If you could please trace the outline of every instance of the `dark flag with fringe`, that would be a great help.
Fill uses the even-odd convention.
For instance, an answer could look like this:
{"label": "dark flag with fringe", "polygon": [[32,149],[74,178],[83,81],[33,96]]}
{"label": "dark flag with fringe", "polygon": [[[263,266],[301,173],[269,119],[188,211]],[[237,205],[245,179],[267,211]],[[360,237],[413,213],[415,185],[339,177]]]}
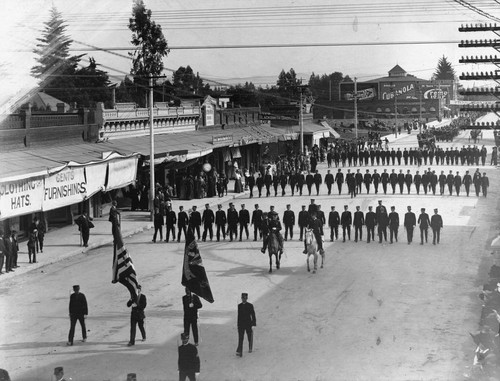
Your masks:
{"label": "dark flag with fringe", "polygon": [[120,228],[113,229],[114,243],[113,270],[112,283],[122,283],[129,291],[131,300],[135,301],[137,297],[138,285],[137,277],[133,263],[124,245],[124,244]]}
{"label": "dark flag with fringe", "polygon": [[192,230],[190,228],[187,235],[184,256],[182,278],[181,284],[188,288],[192,293],[196,294],[212,304],[214,301],[207,276],[203,265],[201,256]]}

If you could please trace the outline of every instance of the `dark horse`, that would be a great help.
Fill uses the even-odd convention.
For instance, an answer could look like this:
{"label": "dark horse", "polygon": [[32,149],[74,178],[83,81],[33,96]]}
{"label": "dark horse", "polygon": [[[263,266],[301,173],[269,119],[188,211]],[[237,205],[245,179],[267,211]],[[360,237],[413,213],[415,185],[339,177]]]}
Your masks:
{"label": "dark horse", "polygon": [[272,256],[275,255],[276,259],[276,269],[280,269],[280,264],[281,254],[279,248],[279,243],[277,235],[277,233],[271,231],[269,235],[268,244],[269,265],[270,265],[269,269],[269,273],[272,273]]}

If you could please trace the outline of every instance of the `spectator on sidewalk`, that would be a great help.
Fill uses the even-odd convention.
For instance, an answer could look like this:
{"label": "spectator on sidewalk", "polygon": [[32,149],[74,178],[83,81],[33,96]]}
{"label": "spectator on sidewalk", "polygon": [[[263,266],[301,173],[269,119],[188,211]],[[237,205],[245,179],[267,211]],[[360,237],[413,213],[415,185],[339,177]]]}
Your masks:
{"label": "spectator on sidewalk", "polygon": [[112,223],[112,232],[114,238],[120,227],[121,223],[121,215],[117,208],[117,201],[113,199],[111,209],[110,207],[109,217],[108,221]]}
{"label": "spectator on sidewalk", "polygon": [[12,250],[10,235],[8,230],[4,235],[3,237],[5,249],[4,251],[5,257],[5,272],[7,273],[11,271],[13,271],[12,266]]}
{"label": "spectator on sidewalk", "polygon": [[37,238],[36,237],[36,233],[32,231],[32,232],[29,233],[27,245],[28,249],[29,261],[29,263],[37,263],[36,252],[36,242]]}
{"label": "spectator on sidewalk", "polygon": [[46,229],[43,223],[39,219],[39,218],[35,216],[33,222],[31,226],[30,231],[34,231],[36,236],[36,251],[38,254],[39,250],[42,254],[43,252],[44,236],[46,232]]}
{"label": "spectator on sidewalk", "polygon": [[69,310],[70,324],[70,328],[67,345],[72,347],[73,343],[74,334],[75,332],[76,322],[79,321],[81,326],[82,332],[82,341],[85,342],[87,337],[86,325],[85,324],[85,319],[88,314],[88,307],[85,295],[79,292],[81,287],[78,284],[73,286],[74,293],[70,295]]}
{"label": "spectator on sidewalk", "polygon": [[3,231],[0,230],[0,274],[4,274],[3,273],[2,269],[4,264],[5,258],[5,241],[3,237]]}
{"label": "spectator on sidewalk", "polygon": [[11,246],[12,264],[12,268],[17,268],[19,267],[17,263],[18,257],[18,253],[19,249],[16,231],[15,230],[11,230],[10,242]]}
{"label": "spectator on sidewalk", "polygon": [[89,216],[88,215],[86,211],[84,211],[83,214],[76,219],[75,222],[78,225],[84,247],[88,247],[89,236],[90,234],[90,229],[94,227],[94,224],[90,221],[94,220]]}

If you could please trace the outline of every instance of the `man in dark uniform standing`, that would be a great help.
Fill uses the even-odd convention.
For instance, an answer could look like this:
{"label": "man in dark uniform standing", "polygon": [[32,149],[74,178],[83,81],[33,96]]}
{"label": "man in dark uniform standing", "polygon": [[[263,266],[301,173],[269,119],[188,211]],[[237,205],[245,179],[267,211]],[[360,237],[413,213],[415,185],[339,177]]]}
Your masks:
{"label": "man in dark uniform standing", "polygon": [[253,173],[251,173],[250,176],[248,176],[247,184],[249,188],[249,197],[252,198],[253,198],[253,189],[255,185],[255,178]]}
{"label": "man in dark uniform standing", "polygon": [[333,175],[330,170],[327,170],[327,174],[325,176],[325,183],[327,187],[328,193],[328,195],[331,195],[331,189],[334,182],[334,178]]}
{"label": "man in dark uniform standing", "polygon": [[362,226],[363,226],[365,222],[364,217],[364,213],[360,210],[360,206],[356,206],[356,210],[354,213],[353,223],[355,231],[355,242],[358,242],[358,233],[359,235],[359,240],[362,241]]}
{"label": "man in dark uniform standing", "polygon": [[481,178],[481,186],[482,192],[484,197],[487,197],[487,190],[489,186],[489,180],[486,174],[486,172],[484,172],[482,177]]}
{"label": "man in dark uniform standing", "polygon": [[264,185],[264,179],[259,171],[256,181],[256,185],[258,190],[259,198],[262,196],[262,189]]}
{"label": "man in dark uniform standing", "polygon": [[256,317],[254,308],[252,304],[248,302],[248,293],[242,293],[241,298],[242,302],[238,306],[237,328],[238,330],[238,346],[236,352],[236,356],[242,357],[242,353],[244,336],[245,332],[246,332],[249,345],[249,353],[251,353],[253,349],[253,329],[256,325]]}
{"label": "man in dark uniform standing", "polygon": [[335,177],[335,181],[337,184],[338,189],[339,193],[339,195],[341,194],[342,186],[342,185],[344,182],[344,176],[341,170],[342,169],[338,169],[338,172]]}
{"label": "man in dark uniform standing", "polygon": [[389,221],[388,214],[386,208],[382,204],[382,200],[378,201],[379,205],[376,208],[376,218],[378,226],[378,229],[379,243],[382,243],[382,238],[386,243],[387,241],[387,228]]}
{"label": "man in dark uniform standing", "polygon": [[305,177],[303,173],[299,171],[297,171],[297,190],[299,191],[299,195],[302,196],[303,192],[303,187],[305,183]]}
{"label": "man in dark uniform standing", "polygon": [[424,235],[425,237],[425,241],[427,244],[428,238],[428,227],[430,226],[430,222],[429,217],[427,213],[425,213],[425,208],[421,208],[421,214],[420,214],[417,222],[419,225],[421,236],[421,245],[423,245],[424,241]]}
{"label": "man in dark uniform standing", "polygon": [[351,174],[349,168],[348,171],[346,175],[346,183],[348,187],[348,193],[350,194],[351,198],[356,197],[356,181],[355,176],[352,172]]}
{"label": "man in dark uniform standing", "polygon": [[462,182],[462,177],[460,176],[458,170],[454,178],[454,182],[455,190],[458,198],[459,195]]}
{"label": "man in dark uniform standing", "polygon": [[370,186],[373,180],[372,181],[372,176],[369,171],[368,169],[367,169],[363,179],[367,193],[368,195],[370,191]]}
{"label": "man in dark uniform standing", "polygon": [[288,182],[288,176],[283,172],[280,176],[280,185],[282,189],[282,196],[285,196],[286,192],[285,190]]}
{"label": "man in dark uniform standing", "polygon": [[396,174],[394,169],[392,169],[392,171],[389,177],[389,181],[391,185],[393,195],[394,193],[395,195],[396,185],[398,181],[397,174]]}
{"label": "man in dark uniform standing", "polygon": [[442,218],[438,213],[438,208],[434,209],[434,215],[431,217],[430,224],[433,234],[433,244],[435,245],[437,241],[437,245],[438,244],[440,243],[440,232],[443,226],[443,222]]}
{"label": "man in dark uniform standing", "polygon": [[196,239],[200,240],[200,227],[202,223],[202,219],[201,215],[199,211],[197,211],[197,206],[193,206],[192,209],[191,215],[189,219],[189,226],[193,231],[194,234],[196,232],[198,238]]}
{"label": "man in dark uniform standing", "polygon": [[202,216],[202,222],[204,226],[204,229],[202,239],[205,243],[207,236],[207,232],[209,232],[210,236],[210,241],[212,241],[213,237],[213,225],[215,218],[213,211],[210,208],[210,207],[209,203],[205,204],[205,209]]}
{"label": "man in dark uniform standing", "polygon": [[255,226],[254,227],[254,241],[257,241],[257,235],[259,235],[259,238],[262,238],[262,219],[263,211],[259,209],[259,205],[255,203],[255,209],[252,214],[251,225]]}
{"label": "man in dark uniform standing", "polygon": [[419,171],[416,171],[416,174],[415,174],[413,179],[415,186],[417,194],[418,195],[419,195],[421,183],[422,183],[422,177],[419,173]]}
{"label": "man in dark uniform standing", "polygon": [[390,242],[392,245],[394,239],[397,243],[398,241],[398,231],[400,222],[399,219],[399,215],[395,210],[395,206],[391,206],[391,213],[389,213],[389,222],[390,238]]}
{"label": "man in dark uniform standing", "polygon": [[273,180],[274,196],[277,197],[278,189],[280,182],[280,176],[278,174],[274,174],[273,176]]}
{"label": "man in dark uniform standing", "polygon": [[225,211],[222,210],[222,205],[218,203],[218,210],[216,211],[215,218],[215,223],[217,227],[216,235],[217,237],[217,242],[221,241],[220,240],[220,232],[222,231],[223,238],[225,241],[226,236],[226,232],[225,227],[227,220]]}
{"label": "man in dark uniform standing", "polygon": [[379,184],[381,180],[380,174],[378,172],[377,174],[377,169],[374,169],[374,172],[372,176],[373,184],[374,184],[375,194],[378,194],[378,190]]}
{"label": "man in dark uniform standing", "polygon": [[81,326],[82,332],[82,341],[85,342],[87,337],[87,332],[85,323],[85,319],[88,314],[88,307],[85,295],[79,292],[81,287],[78,284],[73,286],[74,293],[70,295],[69,310],[70,324],[70,328],[67,345],[72,347],[73,343],[74,334],[75,332],[76,322],[79,321]]}
{"label": "man in dark uniform standing", "polygon": [[472,183],[472,178],[470,175],[468,169],[463,177],[462,182],[464,184],[466,192],[467,197],[469,196],[470,190],[470,186]]}
{"label": "man in dark uniform standing", "polygon": [[314,175],[314,183],[316,188],[317,194],[318,196],[319,194],[320,185],[322,184],[322,177],[318,170],[316,170],[316,173]]}
{"label": "man in dark uniform standing", "polygon": [[185,381],[187,377],[191,381],[196,381],[196,374],[200,372],[200,360],[197,349],[195,345],[189,343],[189,336],[182,332],[181,337],[182,344],[178,348],[178,359],[179,381]]}
{"label": "man in dark uniform standing", "polygon": [[171,231],[172,233],[172,238],[175,242],[175,226],[177,219],[176,213],[172,210],[172,206],[168,204],[166,215],[166,236],[165,241],[169,243],[170,233]]}
{"label": "man in dark uniform standing", "polygon": [[440,188],[440,195],[444,195],[445,188],[447,180],[447,178],[443,171],[441,171],[441,173],[439,176],[438,180]]}
{"label": "man in dark uniform standing", "polygon": [[363,181],[363,174],[360,173],[360,169],[357,169],[355,176],[354,174],[355,182],[355,194],[361,194],[362,187]]}
{"label": "man in dark uniform standing", "polygon": [[266,197],[269,197],[271,193],[270,188],[272,184],[272,176],[270,172],[270,169],[268,169],[265,174],[264,178],[264,182],[266,189]]}
{"label": "man in dark uniform standing", "polygon": [[404,182],[405,182],[407,189],[407,193],[410,194],[411,185],[413,181],[413,177],[410,172],[410,170],[407,170],[407,174],[405,176]]}
{"label": "man in dark uniform standing", "polygon": [[308,191],[308,195],[310,196],[311,195],[312,187],[313,183],[314,185],[314,177],[309,171],[306,176],[306,183]]}
{"label": "man in dark uniform standing", "polygon": [[402,169],[397,176],[397,181],[399,186],[400,192],[400,194],[403,194],[403,190],[405,181],[405,176]]}
{"label": "man in dark uniform standing", "polygon": [[181,236],[183,231],[184,235],[185,239],[186,239],[187,227],[189,223],[189,218],[187,214],[184,210],[183,206],[179,206],[179,210],[180,210],[177,217],[178,231],[178,237],[177,242],[180,242]]}
{"label": "man in dark uniform standing", "polygon": [[197,323],[198,319],[198,309],[202,309],[202,304],[199,297],[195,294],[191,293],[190,289],[186,287],[185,290],[185,294],[182,298],[184,315],[183,319],[184,327],[184,334],[189,337],[189,333],[190,329],[192,329],[194,341],[195,345],[197,346],[199,342],[198,327]]}
{"label": "man in dark uniform standing", "polygon": [[290,239],[293,239],[293,227],[295,223],[295,216],[294,212],[290,209],[291,205],[289,204],[285,207],[287,208],[284,213],[283,216],[283,221],[285,228],[285,233],[284,238],[286,242],[288,237],[288,231],[290,234]]}
{"label": "man in dark uniform standing", "polygon": [[369,206],[369,211],[366,213],[365,218],[365,223],[367,230],[367,234],[368,238],[367,239],[367,243],[371,243],[371,240],[375,241],[374,229],[377,222],[376,221],[376,215],[374,211],[373,213],[372,206]]}
{"label": "man in dark uniform standing", "polygon": [[227,216],[228,230],[230,241],[233,241],[233,234],[235,239],[239,238],[238,237],[237,226],[239,221],[238,212],[237,212],[233,203],[229,203],[230,207],[227,212]]}
{"label": "man in dark uniform standing", "polygon": [[131,313],[131,318],[130,339],[129,343],[126,345],[131,346],[135,345],[136,325],[138,325],[141,332],[142,337],[142,341],[146,341],[146,334],[144,326],[144,322],[145,318],[144,310],[147,305],[147,300],[145,295],[141,291],[141,285],[138,285],[138,294],[136,300],[130,299],[127,303],[127,308],[132,306]]}
{"label": "man in dark uniform standing", "polygon": [[245,204],[241,204],[241,209],[239,212],[238,221],[239,219],[240,231],[240,236],[239,241],[242,241],[242,235],[243,231],[245,231],[247,240],[248,240],[249,236],[248,224],[250,223],[250,216],[249,211],[245,208]]}
{"label": "man in dark uniform standing", "polygon": [[304,228],[306,228],[308,224],[309,217],[310,217],[305,205],[302,205],[302,209],[299,213],[298,218],[298,223],[300,230],[300,236],[299,240],[302,241],[303,239],[303,234]]}
{"label": "man in dark uniform standing", "polygon": [[323,237],[324,233],[323,228],[326,223],[326,219],[325,214],[321,209],[321,205],[317,205],[317,215],[318,221],[319,219],[321,223],[320,226],[320,233]]}
{"label": "man in dark uniform standing", "polygon": [[411,206],[406,207],[408,211],[405,215],[404,222],[404,226],[406,230],[407,234],[407,238],[408,244],[411,244],[413,237],[413,232],[414,228],[416,225],[416,218],[415,214],[411,211]]}
{"label": "man in dark uniform standing", "polygon": [[328,224],[330,228],[330,241],[332,242],[335,240],[333,239],[338,240],[338,227],[340,223],[340,218],[339,213],[335,210],[335,206],[331,206],[331,210],[329,214]]}
{"label": "man in dark uniform standing", "polygon": [[454,180],[454,176],[453,175],[452,170],[450,170],[448,175],[447,176],[447,182],[446,180],[448,187],[450,197],[452,194]]}
{"label": "man in dark uniform standing", "polygon": [[431,171],[429,176],[430,180],[430,187],[434,196],[436,193],[436,186],[438,182],[438,178],[434,170],[432,172]]}
{"label": "man in dark uniform standing", "polygon": [[476,196],[479,197],[479,195],[481,188],[481,174],[478,168],[474,174],[473,177],[473,183],[475,188]]}
{"label": "man in dark uniform standing", "polygon": [[341,219],[340,221],[342,226],[343,234],[343,242],[345,242],[346,236],[346,232],[349,240],[350,240],[351,227],[352,223],[352,215],[350,211],[348,211],[348,205],[344,205],[344,212],[342,212]]}

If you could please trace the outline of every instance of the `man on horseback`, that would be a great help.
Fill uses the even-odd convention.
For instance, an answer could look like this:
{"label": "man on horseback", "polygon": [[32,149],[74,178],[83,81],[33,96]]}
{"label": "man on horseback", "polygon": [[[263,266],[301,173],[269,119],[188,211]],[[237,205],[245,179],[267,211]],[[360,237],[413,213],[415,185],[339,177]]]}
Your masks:
{"label": "man on horseback", "polygon": [[262,247],[261,252],[265,253],[265,251],[268,245],[269,239],[269,235],[275,233],[278,240],[279,246],[279,254],[281,255],[283,252],[283,238],[280,232],[282,228],[280,221],[278,219],[278,214],[274,210],[274,208],[270,208],[273,209],[268,213],[269,221],[267,225],[268,229],[268,234],[265,235],[263,249]]}
{"label": "man on horseback", "polygon": [[[311,229],[316,239],[318,247],[319,252],[323,255],[324,254],[322,238],[321,235],[321,231],[322,223],[317,217],[317,211],[312,211],[310,220],[308,224],[308,228]],[[305,240],[304,241],[304,246],[305,248],[303,252],[305,254],[307,254],[307,244]]]}

